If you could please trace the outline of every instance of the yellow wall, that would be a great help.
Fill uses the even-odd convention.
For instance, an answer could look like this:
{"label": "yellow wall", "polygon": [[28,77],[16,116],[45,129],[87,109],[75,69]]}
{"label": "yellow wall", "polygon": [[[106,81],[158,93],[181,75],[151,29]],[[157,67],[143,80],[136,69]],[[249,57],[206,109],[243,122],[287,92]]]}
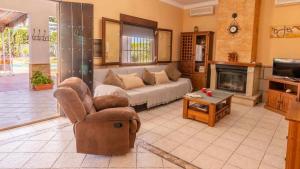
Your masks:
{"label": "yellow wall", "polygon": [[65,0],[63,1],[81,2],[94,4],[94,38],[101,38],[101,18],[105,17],[113,19],[119,19],[120,13],[136,16],[141,18],[153,20],[158,22],[158,27],[160,28],[173,29],[173,49],[172,54],[175,61],[179,59],[179,45],[180,32],[182,32],[182,26],[183,22],[182,16],[183,10],[178,8],[159,1],[160,0]]}
{"label": "yellow wall", "polygon": [[[257,59],[256,61],[268,66],[272,64],[272,60],[277,57],[288,58],[300,58],[300,38],[280,39],[271,39],[270,34],[271,26],[278,25],[291,25],[296,24],[300,25],[300,5],[276,6],[275,7],[274,0],[262,0],[261,5],[259,21],[258,49],[257,50]],[[189,17],[189,10],[185,10],[183,16],[183,31],[193,31],[193,26],[198,26],[200,31],[212,31],[216,32],[218,23],[217,22],[217,16],[213,15],[197,17]],[[214,55],[216,53],[214,49]],[[243,31],[241,29],[241,34]],[[217,34],[214,36],[218,36]],[[218,8],[215,9],[218,10]]]}
{"label": "yellow wall", "polygon": [[257,62],[261,62],[265,65],[272,65],[272,60],[277,57],[288,58],[296,58],[300,59],[300,38],[294,38],[274,39],[270,38],[270,34],[271,26],[282,25],[300,25],[300,5],[278,6],[274,7],[274,0],[263,0],[261,5],[261,9],[259,30],[257,60]]}

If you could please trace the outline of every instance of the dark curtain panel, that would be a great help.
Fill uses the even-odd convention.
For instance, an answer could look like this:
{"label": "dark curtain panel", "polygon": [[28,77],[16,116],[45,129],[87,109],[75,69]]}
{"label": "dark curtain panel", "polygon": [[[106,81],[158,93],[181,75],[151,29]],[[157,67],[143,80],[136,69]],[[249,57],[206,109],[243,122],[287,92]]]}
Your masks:
{"label": "dark curtain panel", "polygon": [[59,20],[59,29],[60,37],[59,35],[60,55],[60,81],[73,76],[81,78],[88,85],[92,92],[93,86],[93,4],[78,3],[64,2],[60,2],[59,13],[60,11]]}

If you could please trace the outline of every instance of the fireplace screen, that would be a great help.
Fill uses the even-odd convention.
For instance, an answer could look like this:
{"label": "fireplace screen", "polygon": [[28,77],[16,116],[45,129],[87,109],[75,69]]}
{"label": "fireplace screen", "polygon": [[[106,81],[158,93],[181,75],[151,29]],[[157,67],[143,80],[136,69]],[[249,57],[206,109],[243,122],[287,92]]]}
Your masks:
{"label": "fireplace screen", "polygon": [[218,89],[230,91],[234,92],[245,93],[246,91],[247,72],[247,68],[245,69],[231,69],[225,68],[227,69],[222,68],[217,70],[218,74],[217,87]]}

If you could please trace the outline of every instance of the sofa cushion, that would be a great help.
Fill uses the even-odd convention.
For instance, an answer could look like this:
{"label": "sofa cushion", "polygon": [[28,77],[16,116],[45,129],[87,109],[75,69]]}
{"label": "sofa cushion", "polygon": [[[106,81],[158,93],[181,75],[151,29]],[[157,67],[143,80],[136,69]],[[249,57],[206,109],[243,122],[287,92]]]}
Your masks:
{"label": "sofa cushion", "polygon": [[155,80],[156,84],[163,84],[171,82],[170,81],[165,71],[163,70],[164,71],[156,72],[154,74],[155,76]]}
{"label": "sofa cushion", "polygon": [[117,86],[124,89],[125,87],[121,79],[115,74],[114,74],[112,70],[109,70],[103,82],[103,84]]}
{"label": "sofa cushion", "polygon": [[122,81],[126,90],[134,89],[135,88],[144,87],[144,85],[143,80],[139,77],[138,77],[136,73],[132,73],[134,74],[122,75],[118,75],[119,77]]}
{"label": "sofa cushion", "polygon": [[155,78],[155,74],[151,72],[146,69],[145,69],[142,76],[144,82],[148,85],[155,85],[156,83]]}
{"label": "sofa cushion", "polygon": [[177,81],[181,76],[181,72],[178,70],[176,65],[172,63],[170,64],[166,67],[165,71],[168,76],[169,79],[173,81]]}

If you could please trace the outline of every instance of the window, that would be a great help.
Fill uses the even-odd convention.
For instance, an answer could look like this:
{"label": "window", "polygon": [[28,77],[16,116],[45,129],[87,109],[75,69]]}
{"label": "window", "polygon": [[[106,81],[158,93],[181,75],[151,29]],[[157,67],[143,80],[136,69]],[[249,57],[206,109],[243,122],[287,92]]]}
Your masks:
{"label": "window", "polygon": [[123,25],[122,42],[122,63],[127,64],[144,64],[151,63],[155,62],[155,34],[153,29],[147,28],[125,24]]}
{"label": "window", "polygon": [[123,14],[120,14],[120,20],[116,20],[107,18],[102,18],[102,36],[103,40],[102,47],[102,64],[107,65],[127,65],[150,64],[171,62],[172,58],[172,35],[173,31],[168,29],[161,29],[157,27],[158,23],[155,21],[145,19],[127,15]]}

